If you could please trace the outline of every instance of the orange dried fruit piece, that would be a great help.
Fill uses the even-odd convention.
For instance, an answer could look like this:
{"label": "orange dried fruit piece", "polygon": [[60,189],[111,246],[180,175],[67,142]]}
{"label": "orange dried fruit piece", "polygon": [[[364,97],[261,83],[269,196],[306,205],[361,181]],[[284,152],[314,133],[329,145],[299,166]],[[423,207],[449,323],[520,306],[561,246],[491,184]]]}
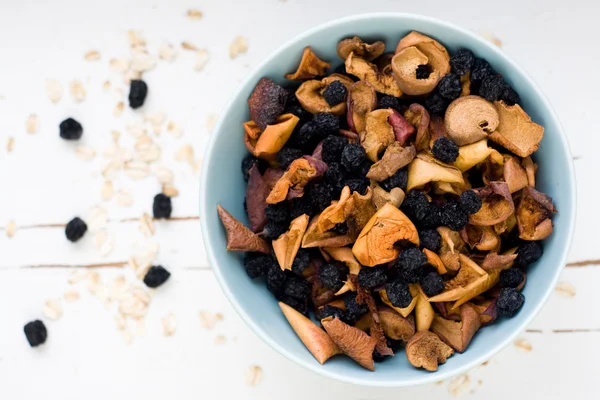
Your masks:
{"label": "orange dried fruit piece", "polygon": [[350,189],[347,185],[342,191],[340,201],[334,202],[322,212],[319,217],[318,224],[319,231],[324,232],[329,230],[339,223],[345,222],[348,227],[348,235],[355,238],[376,211],[372,202],[372,197],[373,193],[371,187],[367,188],[367,192],[364,196],[357,192],[350,193]]}
{"label": "orange dried fruit piece", "polygon": [[516,217],[519,230],[519,238],[526,240],[542,240],[550,236],[553,230],[552,217],[557,211],[553,203],[551,198],[547,195],[538,191],[529,186],[522,190],[521,198],[516,213]]}
{"label": "orange dried fruit piece", "polygon": [[516,250],[518,248],[512,248],[500,254],[496,252],[491,252],[486,254],[482,262],[481,267],[487,271],[500,270],[508,269],[512,267],[517,257]]}
{"label": "orange dried fruit piece", "polygon": [[369,61],[371,61],[377,58],[383,54],[385,50],[385,43],[381,41],[376,41],[371,44],[365,43],[358,35],[353,37],[344,39],[339,42],[336,48],[338,56],[343,60],[346,60],[350,53],[354,53],[357,56]]}
{"label": "orange dried fruit piece", "polygon": [[[356,259],[353,254],[351,249],[347,247],[325,247],[321,248],[325,253],[335,260],[344,263],[348,267],[349,271],[348,275],[356,275],[360,272],[361,266]],[[356,291],[356,288],[352,281],[348,278],[344,283],[344,285],[334,294],[338,296],[345,293],[349,291]]]}
{"label": "orange dried fruit piece", "polygon": [[377,210],[381,209],[384,205],[388,203],[392,205],[399,209],[405,198],[405,193],[401,188],[397,187],[393,188],[388,192],[379,186],[375,184],[373,187],[373,196],[372,201],[376,211]]}
{"label": "orange dried fruit piece", "polygon": [[407,240],[418,246],[419,244],[419,238],[416,228],[407,216],[394,206],[388,203],[375,213],[361,231],[356,241],[353,246],[352,251],[358,261],[363,265],[368,266],[372,266],[385,263],[394,260],[399,254],[399,250],[393,246],[398,240]]}
{"label": "orange dried fruit piece", "polygon": [[360,139],[364,139],[364,135],[366,128],[366,116],[377,107],[377,96],[375,88],[367,82],[363,81],[358,81],[350,86],[347,97],[347,121],[350,129],[358,134]]}
{"label": "orange dried fruit piece", "polygon": [[460,268],[457,275],[453,279],[449,280],[444,283],[444,292],[430,298],[429,299],[430,302],[445,302],[458,300],[465,296],[477,291],[480,286],[485,283],[485,282],[488,277],[488,273],[468,257],[462,254],[459,254]]}
{"label": "orange dried fruit piece", "polygon": [[447,273],[447,270],[443,262],[439,256],[434,252],[424,247],[423,252],[427,258],[427,262],[431,265],[437,269],[438,274],[442,275]]}
{"label": "orange dried fruit piece", "polygon": [[436,315],[431,326],[431,330],[456,351],[461,353],[465,351],[477,331],[481,325],[479,314],[475,310],[471,304],[463,304],[460,308],[460,322],[449,320]]}
{"label": "orange dried fruit piece", "polygon": [[353,53],[350,53],[345,61],[346,72],[357,77],[360,81],[365,81],[372,85],[375,89],[378,92],[396,97],[400,97],[402,95],[402,91],[398,87],[390,68],[378,68],[378,66],[362,58],[357,56]]}
{"label": "orange dried fruit piece", "polygon": [[352,326],[346,324],[337,318],[328,317],[321,322],[327,333],[332,340],[343,352],[365,368],[374,372],[374,361],[372,355],[377,341],[372,337],[361,330]]}
{"label": "orange dried fruit piece", "polygon": [[402,308],[396,307],[392,304],[387,295],[387,293],[384,288],[378,292],[382,301],[385,304],[401,315],[402,317],[407,318],[411,314],[414,309],[416,305],[418,294],[419,294],[415,284],[409,284],[409,290],[411,294],[412,300],[408,307]]}
{"label": "orange dried fruit piece", "polygon": [[473,289],[466,293],[453,304],[452,310],[456,309],[462,305],[482,294],[486,292],[496,285],[499,281],[500,270],[494,270],[487,273],[486,279],[478,283]]}
{"label": "orange dried fruit piece", "polygon": [[526,172],[527,177],[529,186],[534,187],[536,182],[535,176],[537,169],[537,164],[535,164],[530,156],[529,156],[522,159],[522,165]]}
{"label": "orange dried fruit piece", "polygon": [[462,239],[460,233],[451,230],[447,227],[438,227],[437,230],[441,237],[441,244],[439,252],[440,258],[448,270],[453,271],[458,271],[460,267],[459,253],[467,253],[465,242]]}
{"label": "orange dried fruit piece", "polygon": [[[258,133],[260,129],[254,121],[249,121],[244,124],[245,132],[245,136],[244,141],[247,148],[252,154],[259,158],[271,161],[275,159],[276,155],[284,146],[291,135],[299,120],[298,117],[292,114],[283,114],[277,118],[274,124],[270,124],[260,133]],[[257,139],[252,137],[257,135]]]}
{"label": "orange dried fruit piece", "polygon": [[474,143],[486,138],[499,127],[499,117],[498,112],[492,103],[479,96],[470,95],[468,96],[460,97],[452,102],[448,107],[445,113],[444,123],[448,135],[457,145],[462,146]]}
{"label": "orange dried fruit piece", "polygon": [[497,224],[509,218],[515,210],[513,200],[508,185],[504,182],[490,182],[486,187],[474,190],[482,200],[482,208],[476,213],[470,215],[469,222],[470,224],[482,226],[489,226]]}
{"label": "orange dried fruit piece", "polygon": [[382,158],[371,166],[366,176],[367,178],[372,179],[378,182],[382,181],[394,175],[397,171],[410,163],[416,155],[415,147],[411,145],[404,148],[399,142],[393,142],[386,148]]}
{"label": "orange dried fruit piece", "polygon": [[377,307],[381,327],[386,336],[393,340],[401,340],[405,342],[409,340],[415,333],[415,323],[410,319],[403,317],[397,312],[391,308],[386,306],[381,305]]}
{"label": "orange dried fruit piece", "polygon": [[218,215],[226,231],[227,243],[227,251],[248,252],[259,252],[267,254],[270,254],[270,247],[267,242],[254,233],[234,217],[220,205],[217,205]]}
{"label": "orange dried fruit piece", "polygon": [[303,80],[312,79],[318,76],[323,76],[330,67],[330,64],[318,58],[309,46],[304,49],[301,60],[297,69],[294,73],[289,73],[285,75],[285,78],[291,80]]}
{"label": "orange dried fruit piece", "polygon": [[261,78],[254,89],[248,100],[248,105],[250,117],[257,125],[262,130],[266,129],[267,125],[273,124],[284,110],[287,97],[287,91],[280,86],[274,83],[271,79],[265,78]]}
{"label": "orange dried fruit piece", "polygon": [[518,158],[513,156],[508,155],[504,155],[503,179],[507,184],[509,188],[510,193],[514,193],[528,186],[528,177],[526,172],[524,168],[522,167]]}
{"label": "orange dried fruit piece", "polygon": [[300,86],[296,91],[296,97],[303,108],[307,111],[313,114],[324,112],[332,113],[338,116],[342,116],[346,111],[346,103],[342,102],[333,106],[329,105],[323,96],[323,93],[329,84],[335,81],[339,81],[349,90],[354,83],[350,78],[340,74],[333,74],[321,80],[310,80],[303,83]]}
{"label": "orange dried fruit piece", "polygon": [[420,151],[429,149],[429,144],[431,137],[429,126],[430,124],[430,116],[427,110],[421,105],[417,103],[412,103],[404,114],[404,118],[415,127],[417,131],[414,145],[417,151]]}
{"label": "orange dried fruit piece", "polygon": [[416,286],[418,291],[418,294],[415,309],[415,313],[416,329],[418,332],[423,331],[428,331],[435,315],[433,308],[428,298],[423,291],[418,283]]}
{"label": "orange dried fruit piece", "polygon": [[492,148],[488,147],[487,139],[483,139],[468,145],[460,146],[459,149],[459,154],[453,165],[462,172],[467,171],[473,167],[485,161],[492,152]]}
{"label": "orange dried fruit piece", "polygon": [[333,356],[342,352],[332,339],[320,328],[312,321],[293,308],[282,302],[278,302],[279,305],[284,315],[292,328],[306,347],[321,365]]}
{"label": "orange dried fruit piece", "polygon": [[467,225],[460,233],[462,238],[470,247],[472,249],[474,248],[481,251],[498,251],[501,243],[500,238],[492,226],[483,226]]}
{"label": "orange dried fruit piece", "polygon": [[278,239],[272,241],[272,245],[278,262],[282,270],[291,270],[293,262],[300,247],[302,239],[307,228],[309,220],[308,214],[304,214],[291,221],[288,231],[280,236]]}
{"label": "orange dried fruit piece", "polygon": [[385,150],[390,145],[395,142],[395,136],[393,128],[388,119],[393,114],[393,110],[389,109],[381,109],[370,112],[366,117],[366,132],[364,138],[361,143],[365,151],[367,156],[371,161],[375,162],[379,160],[379,154]]}
{"label": "orange dried fruit piece", "polygon": [[333,228],[336,224],[344,222],[346,218],[345,207],[351,197],[350,187],[346,186],[342,190],[339,201],[333,201],[331,205],[324,209],[319,216],[318,221],[318,228],[319,232],[325,232]]}
{"label": "orange dried fruit piece", "polygon": [[423,368],[428,371],[432,372],[437,371],[439,364],[444,364],[450,356],[454,355],[454,350],[442,341],[434,332],[423,331],[415,334],[408,342],[406,346],[406,356],[411,365],[417,368]]}
{"label": "orange dried fruit piece", "polygon": [[461,172],[456,168],[450,165],[441,162],[429,154],[425,153],[419,153],[408,166],[408,177],[407,192],[415,188],[421,187],[430,182],[444,182],[454,184],[464,185],[464,180]]}
{"label": "orange dried fruit piece", "polygon": [[529,115],[517,104],[510,106],[501,101],[496,101],[494,104],[497,110],[499,117],[499,124],[496,130],[489,135],[490,139],[517,155],[521,157],[526,157],[537,151],[544,134],[544,128],[540,125],[532,121]]}
{"label": "orange dried fruit piece", "polygon": [[302,248],[325,247],[342,247],[347,245],[353,243],[353,239],[349,236],[336,233],[332,231],[320,232],[318,228],[318,222],[319,216],[317,215],[311,219],[303,238],[301,246]]}
{"label": "orange dried fruit piece", "polygon": [[309,156],[304,156],[293,161],[288,168],[274,186],[266,200],[267,204],[275,204],[288,199],[299,197],[303,191],[307,183],[313,178],[323,175],[327,169],[327,165],[321,161]]}

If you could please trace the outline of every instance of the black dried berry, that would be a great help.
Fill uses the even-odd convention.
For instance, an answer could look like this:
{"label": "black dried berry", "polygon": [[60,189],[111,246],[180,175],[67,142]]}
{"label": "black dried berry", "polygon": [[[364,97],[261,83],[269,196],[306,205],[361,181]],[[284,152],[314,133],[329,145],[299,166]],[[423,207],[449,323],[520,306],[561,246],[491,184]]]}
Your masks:
{"label": "black dried berry", "polygon": [[422,219],[416,221],[416,225],[417,225],[419,229],[434,229],[442,225],[442,212],[441,208],[431,202],[428,206]]}
{"label": "black dried berry", "polygon": [[297,159],[303,156],[303,152],[298,149],[288,147],[284,147],[277,155],[277,161],[282,169],[287,169],[292,162]]}
{"label": "black dried berry", "polygon": [[319,113],[314,116],[313,121],[316,127],[321,133],[323,138],[328,135],[335,134],[339,133],[340,126],[340,122],[339,117],[331,113]]}
{"label": "black dried berry", "polygon": [[469,72],[473,66],[475,61],[475,57],[471,51],[463,48],[458,50],[455,55],[450,58],[450,64],[453,72],[460,76],[462,76]]}
{"label": "black dried berry", "polygon": [[454,231],[459,231],[463,229],[468,223],[469,219],[468,215],[463,209],[458,202],[452,201],[448,201],[441,209],[442,224],[448,227]]}
{"label": "black dried berry", "polygon": [[324,139],[322,147],[322,157],[323,161],[329,164],[334,162],[339,163],[341,159],[342,152],[344,148],[348,143],[348,139],[347,138],[335,135],[330,135]]}
{"label": "black dried berry", "polygon": [[318,310],[317,318],[320,320],[331,316],[339,319],[344,322],[348,323],[348,316],[346,311],[334,306],[329,305],[325,305]]}
{"label": "black dried berry", "polygon": [[468,214],[472,214],[477,213],[481,209],[482,205],[482,201],[480,197],[472,190],[467,190],[460,195],[459,203],[461,208]]}
{"label": "black dried berry", "polygon": [[308,306],[307,301],[306,299],[302,300],[291,297],[286,295],[282,295],[280,299],[282,302],[286,304],[295,309],[305,316],[308,315]]}
{"label": "black dried berry", "polygon": [[408,172],[406,167],[398,170],[390,177],[379,183],[384,190],[389,191],[396,187],[403,189],[401,190],[406,190],[408,179]]}
{"label": "black dried berry", "polygon": [[366,289],[372,289],[380,286],[384,284],[387,280],[387,276],[385,267],[380,266],[378,267],[364,267],[360,269],[358,276],[358,284],[362,287]]}
{"label": "black dried berry", "polygon": [[293,274],[289,274],[283,286],[283,293],[287,296],[300,300],[306,300],[310,293],[310,286],[308,282],[302,278]]}
{"label": "black dried berry", "polygon": [[83,220],[78,217],[74,217],[66,226],[65,231],[66,238],[73,243],[77,241],[83,237],[87,230],[87,224]]}
{"label": "black dried berry", "polygon": [[283,290],[283,286],[286,280],[286,274],[280,268],[278,264],[277,266],[269,269],[267,273],[267,289],[270,291],[278,298],[281,296]]}
{"label": "black dried berry", "polygon": [[296,255],[292,264],[292,272],[293,272],[299,275],[303,273],[310,263],[310,253],[308,249],[299,249]]}
{"label": "black dried berry", "polygon": [[316,183],[311,186],[310,190],[309,195],[314,207],[318,213],[322,211],[330,205],[333,199],[333,187],[327,183]]}
{"label": "black dried berry", "polygon": [[351,143],[344,147],[341,157],[341,163],[347,170],[351,172],[359,168],[362,163],[366,157],[366,153],[364,149],[360,144],[356,143]]}
{"label": "black dried berry", "polygon": [[61,122],[59,126],[59,133],[60,137],[66,140],[77,140],[81,138],[83,132],[83,128],[81,124],[77,121],[72,118],[68,118]]}
{"label": "black dried berry", "polygon": [[[342,190],[344,181],[348,178],[345,169],[338,163],[330,163],[327,170],[325,174],[325,181],[329,183],[334,188],[334,192],[337,192],[337,195]],[[333,197],[339,197],[338,195]]]}
{"label": "black dried berry", "polygon": [[338,234],[343,235],[347,234],[348,231],[348,227],[346,223],[339,223],[337,224],[330,230]]}
{"label": "black dried berry", "polygon": [[290,215],[289,210],[285,202],[274,204],[269,204],[265,209],[265,213],[267,220],[269,220],[281,223],[289,223],[290,219]]}
{"label": "black dried berry", "polygon": [[426,248],[436,253],[439,249],[441,244],[441,237],[437,230],[433,229],[420,230],[419,235],[420,243],[423,248]]}
{"label": "black dried berry", "polygon": [[166,269],[159,265],[150,267],[143,280],[145,285],[151,288],[155,288],[160,286],[166,282],[169,278],[171,274]]}
{"label": "black dried berry", "polygon": [[289,224],[288,222],[279,222],[272,220],[268,220],[263,229],[263,237],[267,239],[275,240],[278,238],[288,230]]}
{"label": "black dried berry", "polygon": [[258,253],[247,253],[244,258],[244,266],[249,277],[253,279],[262,276],[266,276],[270,268],[272,268],[276,262],[271,256],[266,255]]}
{"label": "black dried berry", "polygon": [[328,104],[333,107],[334,106],[345,101],[347,93],[347,90],[345,86],[342,82],[338,80],[334,80],[333,82],[329,84],[323,92],[323,97]]}
{"label": "black dried berry", "polygon": [[526,267],[535,262],[541,257],[543,253],[543,249],[539,243],[535,241],[528,241],[530,242],[525,242],[519,246],[517,250],[517,254],[516,263],[522,267]]}
{"label": "black dried berry", "polygon": [[493,74],[494,72],[490,65],[487,61],[483,59],[477,58],[474,62],[471,70],[471,74],[470,78],[472,82],[476,82],[481,81],[488,76]]}
{"label": "black dried berry", "polygon": [[354,179],[350,179],[346,180],[344,184],[349,187],[351,193],[353,192],[357,192],[362,195],[365,195],[367,191],[369,184],[370,183],[368,179],[360,178],[352,178]]}
{"label": "black dried berry", "polygon": [[510,268],[500,272],[500,279],[499,283],[501,287],[517,288],[524,280],[524,276],[522,272],[517,268]]}
{"label": "black dried berry", "polygon": [[162,193],[158,193],[154,198],[153,203],[153,214],[154,218],[160,219],[165,218],[170,218],[172,211],[172,205],[171,198]]}
{"label": "black dried berry", "polygon": [[450,102],[445,98],[438,92],[434,91],[425,99],[424,106],[433,114],[442,115],[446,110]]}
{"label": "black dried berry", "polygon": [[430,65],[425,64],[421,64],[420,66],[419,64],[416,70],[416,78],[419,79],[428,79],[430,75],[433,71]]}
{"label": "black dried berry", "polygon": [[499,75],[489,75],[482,80],[481,85],[479,89],[479,95],[489,101],[495,101],[499,99],[504,92],[506,84],[503,78]]}
{"label": "black dried berry", "polygon": [[432,152],[435,158],[445,163],[451,164],[457,159],[459,152],[459,147],[451,140],[445,137],[440,137],[434,141],[432,148]]}
{"label": "black dried berry", "polygon": [[462,88],[459,76],[453,73],[448,73],[439,81],[438,86],[438,91],[441,96],[451,101],[456,99],[461,95]]}
{"label": "black dried berry", "polygon": [[420,282],[421,287],[427,296],[432,297],[436,295],[441,293],[444,289],[444,283],[443,279],[441,275],[434,271],[428,271],[425,275],[421,277]]}
{"label": "black dried berry", "polygon": [[389,108],[397,110],[400,106],[400,102],[399,102],[398,98],[390,95],[382,95],[379,99],[377,108],[380,109],[384,109]]}
{"label": "black dried berry", "polygon": [[259,159],[250,154],[247,154],[243,159],[241,163],[241,168],[244,179],[247,182],[249,178],[250,171],[254,165],[258,165],[259,161]]}
{"label": "black dried berry", "polygon": [[399,257],[394,261],[393,266],[397,270],[399,278],[408,283],[414,283],[418,282],[425,271],[423,267],[427,263],[427,259],[424,253],[417,248],[412,247],[401,251]]}
{"label": "black dried berry", "polygon": [[515,288],[502,288],[499,295],[497,299],[497,311],[499,316],[508,317],[513,317],[517,313],[524,303],[526,297]]}
{"label": "black dried berry", "polygon": [[506,84],[506,85],[503,92],[500,97],[500,100],[504,101],[507,105],[511,106],[520,103],[520,97],[519,95],[510,85]]}
{"label": "black dried berry", "polygon": [[147,96],[148,90],[147,84],[142,80],[131,80],[130,86],[130,90],[128,98],[130,107],[133,109],[137,109],[143,105]]}
{"label": "black dried berry", "polygon": [[47,339],[47,330],[43,322],[39,320],[35,320],[28,323],[24,326],[24,331],[26,338],[28,342],[31,347],[36,347],[40,345],[45,343]]}
{"label": "black dried berry", "polygon": [[343,281],[347,279],[347,271],[335,264],[322,264],[319,269],[319,278],[322,284],[326,287],[335,291],[339,290],[343,285]]}
{"label": "black dried berry", "polygon": [[387,283],[385,288],[387,296],[389,300],[394,307],[405,308],[409,306],[413,299],[412,295],[410,292],[409,287],[407,283],[400,279],[396,279]]}
{"label": "black dried berry", "polygon": [[295,129],[293,133],[290,138],[289,143],[290,146],[302,150],[305,154],[309,154],[313,151],[316,146],[326,135],[321,133],[313,121],[309,121],[302,125],[299,129]]}
{"label": "black dried berry", "polygon": [[353,173],[354,177],[359,178],[366,178],[366,176],[370,169],[374,163],[368,159],[365,159]]}
{"label": "black dried berry", "polygon": [[368,313],[369,309],[366,303],[359,304],[356,299],[356,292],[346,292],[343,298],[347,313],[349,314],[349,317],[356,321],[364,315]]}
{"label": "black dried berry", "polygon": [[413,190],[407,193],[403,202],[401,206],[402,211],[413,221],[419,221],[424,219],[426,215],[430,210],[430,206],[429,202],[427,198],[423,192]]}
{"label": "black dried berry", "polygon": [[304,195],[303,197],[296,198],[292,200],[291,214],[290,216],[292,220],[304,214],[310,215],[309,217],[314,215],[313,204],[311,200],[308,196]]}

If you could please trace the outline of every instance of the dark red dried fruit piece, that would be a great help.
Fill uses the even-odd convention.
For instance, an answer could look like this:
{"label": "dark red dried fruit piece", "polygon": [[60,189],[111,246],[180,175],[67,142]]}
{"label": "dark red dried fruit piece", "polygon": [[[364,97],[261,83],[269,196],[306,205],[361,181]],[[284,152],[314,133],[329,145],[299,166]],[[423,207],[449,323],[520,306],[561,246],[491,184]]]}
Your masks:
{"label": "dark red dried fruit piece", "polygon": [[254,232],[258,232],[263,229],[267,221],[266,215],[265,211],[267,207],[266,199],[270,192],[270,188],[264,180],[257,166],[255,164],[250,171],[249,175],[248,184],[246,190],[246,205],[247,213],[250,224],[250,229]]}
{"label": "dark red dried fruit piece", "polygon": [[267,78],[262,78],[258,83],[248,100],[248,104],[251,118],[260,128],[264,130],[266,126],[276,121],[277,117],[283,113],[288,96],[287,91]]}

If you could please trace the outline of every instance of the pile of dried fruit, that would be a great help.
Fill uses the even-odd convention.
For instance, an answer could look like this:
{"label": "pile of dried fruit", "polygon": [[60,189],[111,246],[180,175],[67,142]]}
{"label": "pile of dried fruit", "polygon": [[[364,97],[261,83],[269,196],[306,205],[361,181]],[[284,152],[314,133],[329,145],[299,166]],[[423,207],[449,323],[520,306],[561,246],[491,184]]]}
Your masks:
{"label": "pile of dried fruit", "polygon": [[[530,156],[538,149],[544,130],[521,109],[517,92],[484,60],[461,48],[452,57],[440,42],[414,31],[401,39],[393,53],[386,53],[384,42],[366,43],[358,37],[342,40],[336,49],[344,64],[327,74],[331,66],[306,47],[297,71],[284,77],[302,84],[280,86],[266,78],[260,80],[248,101],[250,120],[244,124],[244,140],[250,154],[242,161],[242,171],[248,183],[245,204],[250,227],[246,227],[220,206],[217,210],[227,233],[227,250],[245,252],[244,265],[250,278],[263,277],[295,332],[320,363],[339,353],[347,354],[368,370],[403,346],[410,364],[433,372],[455,352],[464,352],[478,330],[501,317],[513,317],[523,305],[526,268],[542,256],[540,241],[552,234],[552,216],[556,211],[551,199],[535,189],[536,165]],[[318,322],[308,319],[311,311]]]}

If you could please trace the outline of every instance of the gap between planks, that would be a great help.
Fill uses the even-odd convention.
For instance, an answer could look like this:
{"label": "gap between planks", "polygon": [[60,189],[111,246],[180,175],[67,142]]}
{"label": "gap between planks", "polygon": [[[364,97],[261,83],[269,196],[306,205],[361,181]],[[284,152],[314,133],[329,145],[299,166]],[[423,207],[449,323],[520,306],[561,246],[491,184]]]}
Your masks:
{"label": "gap between planks", "polygon": [[[76,269],[103,268],[122,268],[128,265],[128,261],[117,261],[115,262],[98,263],[82,264],[38,264],[24,265],[13,267],[0,267],[0,271],[4,270],[17,269],[56,269],[60,268],[69,269],[71,268]],[[199,265],[195,266],[184,266],[179,269],[186,270],[197,270],[202,271],[207,270],[211,270],[211,267],[208,265]]]}
{"label": "gap between planks", "polygon": [[[42,224],[21,225],[17,226],[18,230],[36,229],[43,228],[65,228],[66,224],[62,223],[46,223]],[[159,221],[163,220],[168,221],[196,221],[200,219],[199,216],[182,216],[180,217],[174,217],[162,219],[153,218],[153,221]],[[133,222],[139,222],[140,218],[138,217],[127,217],[129,218],[115,219],[109,219],[108,222],[126,223]],[[5,231],[7,227],[0,227],[0,230]]]}

